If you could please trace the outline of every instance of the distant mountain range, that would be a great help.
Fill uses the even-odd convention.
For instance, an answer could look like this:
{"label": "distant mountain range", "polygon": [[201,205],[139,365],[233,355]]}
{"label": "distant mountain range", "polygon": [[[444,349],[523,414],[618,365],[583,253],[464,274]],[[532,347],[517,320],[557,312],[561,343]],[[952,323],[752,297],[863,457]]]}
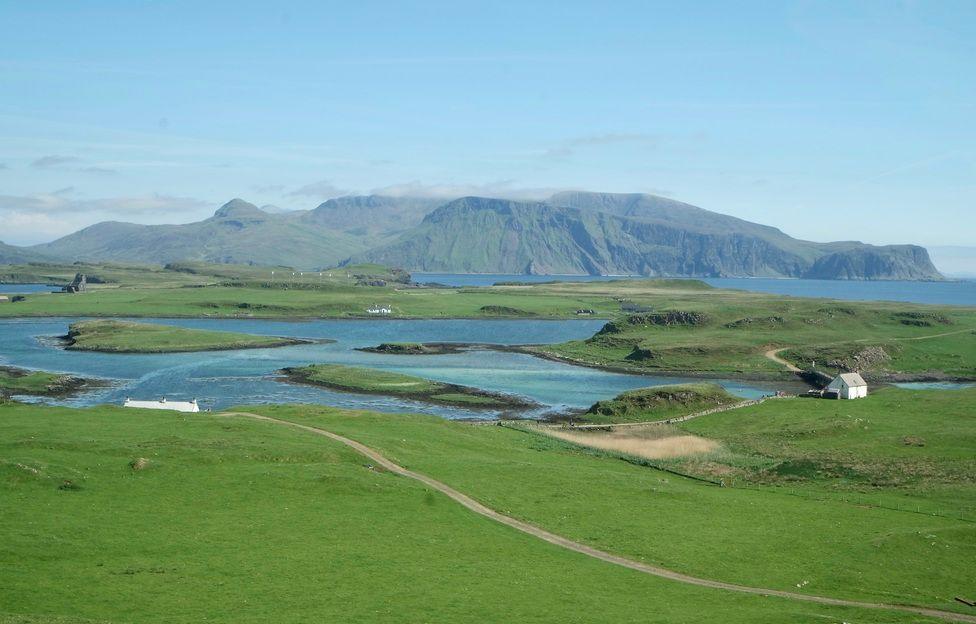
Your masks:
{"label": "distant mountain range", "polygon": [[23,264],[31,262],[41,262],[51,259],[44,255],[26,248],[9,245],[0,241],[0,264]]}
{"label": "distant mountain range", "polygon": [[350,256],[386,242],[418,223],[440,203],[434,200],[369,196],[342,198],[325,202],[314,210],[277,213],[266,212],[241,199],[235,199],[222,206],[212,217],[200,222],[178,225],[141,225],[117,222],[101,222],[52,242],[28,248],[35,252],[59,259],[95,261],[111,260],[162,264],[180,260],[194,260],[224,263],[246,263],[313,268],[335,265]]}
{"label": "distant mountain range", "polygon": [[143,225],[115,222],[99,223],[49,243],[23,248],[0,244],[0,262],[23,262],[43,259],[161,263],[183,260],[292,266],[298,268],[317,268],[349,262],[375,262],[417,271],[536,274],[626,274],[711,277],[728,276],[798,277],[828,279],[942,279],[924,248],[912,245],[873,246],[857,242],[814,243],[793,238],[776,229],[654,195],[566,192],[539,203],[473,196],[449,201],[410,197],[352,196],[330,200],[310,211],[268,212],[240,199],[231,200],[205,221],[180,225]]}

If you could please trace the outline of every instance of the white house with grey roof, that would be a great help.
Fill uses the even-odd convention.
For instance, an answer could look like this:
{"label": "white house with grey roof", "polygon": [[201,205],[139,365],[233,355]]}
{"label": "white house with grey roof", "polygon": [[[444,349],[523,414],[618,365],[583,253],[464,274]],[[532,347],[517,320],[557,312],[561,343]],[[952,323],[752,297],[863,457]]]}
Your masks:
{"label": "white house with grey roof", "polygon": [[133,400],[130,398],[126,398],[122,407],[149,409],[159,409],[170,410],[193,413],[200,411],[196,398],[190,401],[167,401],[166,397],[157,401]]}
{"label": "white house with grey roof", "polygon": [[857,373],[843,373],[836,376],[828,385],[824,391],[825,395],[834,394],[839,399],[853,399],[862,398],[867,396],[867,385],[863,378]]}

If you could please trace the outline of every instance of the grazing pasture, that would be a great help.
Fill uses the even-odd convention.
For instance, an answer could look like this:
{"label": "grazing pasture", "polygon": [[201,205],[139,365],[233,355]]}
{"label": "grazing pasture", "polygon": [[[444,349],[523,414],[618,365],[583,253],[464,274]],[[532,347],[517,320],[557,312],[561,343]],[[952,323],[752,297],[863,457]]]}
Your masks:
{"label": "grazing pasture", "polygon": [[[0,555],[0,623],[9,624],[165,623],[194,621],[295,623],[314,621],[400,622],[647,622],[649,612],[659,621],[696,621],[719,612],[724,622],[841,622],[889,623],[937,621],[912,614],[813,604],[698,587],[641,574],[550,545],[474,514],[417,482],[386,472],[339,443],[287,427],[240,418],[104,408],[76,410],[7,404],[0,406],[0,526],[4,539]],[[499,428],[454,426],[428,419],[388,417],[318,408],[308,420],[354,423],[396,437],[429,430],[434,441],[426,450],[437,463],[445,459],[443,443],[462,445],[448,459],[460,469],[465,451],[480,447],[473,468],[484,468],[484,460],[503,440],[519,456],[547,464],[549,456],[606,464],[649,476],[652,471],[591,455],[582,455],[560,444],[547,451],[528,449],[531,436]],[[299,415],[305,408],[282,408],[276,412]],[[598,602],[583,588],[600,587]]]}
{"label": "grazing pasture", "polygon": [[[970,475],[936,487],[848,486],[829,479],[801,478],[786,482],[756,484],[735,482],[726,487],[674,474],[684,460],[622,460],[620,453],[594,450],[516,428],[466,425],[428,417],[394,417],[313,407],[269,406],[249,410],[332,430],[375,448],[402,465],[437,478],[493,508],[601,549],[688,573],[726,581],[854,599],[922,604],[943,609],[966,609],[952,597],[969,593],[968,570],[976,549],[976,491]],[[968,444],[965,439],[943,452],[950,457]],[[708,481],[720,482],[724,468],[719,465]],[[895,428],[910,436],[913,430],[905,422]],[[737,417],[738,409],[708,418]],[[797,399],[814,404],[842,404],[838,402]],[[824,452],[831,452],[830,440],[822,440]],[[915,411],[906,397],[902,408]],[[837,443],[835,452],[843,453],[843,444]]]}

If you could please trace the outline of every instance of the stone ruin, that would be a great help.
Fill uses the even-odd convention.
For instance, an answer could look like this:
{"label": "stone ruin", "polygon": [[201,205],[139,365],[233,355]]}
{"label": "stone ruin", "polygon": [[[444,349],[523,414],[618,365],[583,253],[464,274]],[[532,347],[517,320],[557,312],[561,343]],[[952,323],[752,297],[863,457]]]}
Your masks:
{"label": "stone ruin", "polygon": [[87,278],[85,274],[78,273],[70,283],[62,288],[62,292],[69,293],[79,293],[87,291]]}

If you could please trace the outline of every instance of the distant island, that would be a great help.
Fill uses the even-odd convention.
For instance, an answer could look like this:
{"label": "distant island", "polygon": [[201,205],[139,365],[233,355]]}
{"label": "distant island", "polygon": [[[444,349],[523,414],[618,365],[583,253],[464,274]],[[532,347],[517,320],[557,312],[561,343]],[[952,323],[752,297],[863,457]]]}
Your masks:
{"label": "distant island", "polygon": [[779,277],[852,280],[942,280],[926,249],[915,245],[874,246],[854,241],[819,243],[795,239],[777,229],[654,195],[581,192],[564,192],[543,201],[521,201],[484,197],[463,197],[447,201],[421,197],[351,196],[329,200],[312,210],[272,213],[238,198],[227,203],[206,220],[182,225],[144,225],[104,221],[49,243],[26,248],[0,244],[0,260],[5,263],[52,261],[108,261],[166,263],[187,260],[314,269],[352,263],[378,263],[423,272],[530,274],[635,275],[662,277]]}

